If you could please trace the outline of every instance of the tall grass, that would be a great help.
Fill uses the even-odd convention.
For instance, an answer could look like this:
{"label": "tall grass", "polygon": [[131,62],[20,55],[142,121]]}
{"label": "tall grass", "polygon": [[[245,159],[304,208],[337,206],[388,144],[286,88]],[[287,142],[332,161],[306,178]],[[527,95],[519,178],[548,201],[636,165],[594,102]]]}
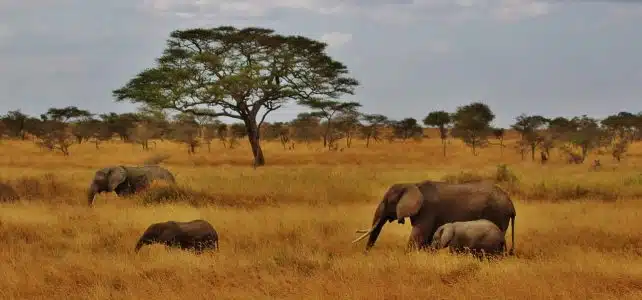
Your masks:
{"label": "tall grass", "polygon": [[[472,156],[469,149],[453,140],[444,159],[439,140],[416,142],[375,143],[366,149],[361,140],[340,152],[324,152],[319,144],[299,145],[292,151],[284,151],[279,143],[264,144],[268,166],[254,170],[251,166],[249,147],[244,144],[232,151],[214,143],[211,153],[204,149],[189,157],[183,145],[160,141],[148,152],[115,141],[103,144],[98,152],[93,145],[73,145],[70,157],[44,151],[27,142],[2,141],[0,151],[0,195],[17,195],[0,203],[0,299],[402,299],[411,298],[454,299],[642,299],[642,226],[641,217],[642,175],[639,170],[642,145],[634,144],[621,164],[601,156],[601,171],[589,171],[589,165],[568,165],[554,155],[547,165],[521,160],[518,154],[505,150],[502,158],[495,148],[483,149],[479,156]],[[368,227],[377,204],[389,184],[429,179],[459,182],[491,179],[511,193],[516,207],[516,256],[492,263],[441,253],[403,253],[411,224],[388,223],[377,243],[368,255],[363,255],[364,244],[351,245],[355,230]],[[159,184],[130,199],[101,193],[92,208],[87,207],[84,192],[96,169],[115,164],[140,164],[167,155],[161,163],[176,175],[177,186]],[[220,234],[220,252],[201,255],[151,245],[134,254],[135,241],[150,223],[169,220],[185,221],[199,218],[209,220]]]}

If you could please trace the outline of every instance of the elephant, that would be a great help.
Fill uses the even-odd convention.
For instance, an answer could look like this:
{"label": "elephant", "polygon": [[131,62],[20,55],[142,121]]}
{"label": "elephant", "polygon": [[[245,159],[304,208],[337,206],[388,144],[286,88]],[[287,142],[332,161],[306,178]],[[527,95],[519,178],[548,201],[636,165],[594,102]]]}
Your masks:
{"label": "elephant", "polygon": [[202,219],[192,220],[193,221],[184,222],[170,221],[151,224],[145,231],[139,239],[134,249],[137,253],[142,246],[153,244],[163,244],[169,247],[177,247],[183,250],[192,250],[198,254],[202,253],[205,249],[214,250],[218,250],[219,239],[218,234],[210,223]]}
{"label": "elephant", "polygon": [[484,255],[496,256],[502,254],[506,246],[504,235],[498,226],[489,220],[483,219],[470,221],[446,223],[440,226],[433,235],[431,247],[435,249],[440,249],[448,247],[451,253],[456,252],[462,252],[469,250],[477,257]]}
{"label": "elephant", "polygon": [[96,172],[88,190],[88,205],[92,206],[97,194],[103,192],[115,192],[119,196],[124,196],[136,193],[149,186],[150,183],[155,180],[164,180],[170,183],[175,183],[175,177],[170,171],[162,167],[155,165],[133,166],[121,166],[108,167],[101,169]]}
{"label": "elephant", "polygon": [[421,182],[409,183],[397,183],[390,186],[375,211],[370,230],[360,230],[356,231],[363,234],[351,243],[355,243],[369,236],[366,248],[366,253],[373,247],[385,223],[396,220],[403,225],[407,216],[410,220],[412,228],[406,251],[418,248],[431,250],[430,243],[437,228],[446,223],[461,221],[470,221],[480,219],[486,219],[497,225],[505,235],[510,221],[512,229],[512,246],[509,254],[514,253],[514,231],[516,212],[513,204],[507,193],[492,182],[486,181],[481,181],[465,183],[450,183],[439,181],[426,180]]}

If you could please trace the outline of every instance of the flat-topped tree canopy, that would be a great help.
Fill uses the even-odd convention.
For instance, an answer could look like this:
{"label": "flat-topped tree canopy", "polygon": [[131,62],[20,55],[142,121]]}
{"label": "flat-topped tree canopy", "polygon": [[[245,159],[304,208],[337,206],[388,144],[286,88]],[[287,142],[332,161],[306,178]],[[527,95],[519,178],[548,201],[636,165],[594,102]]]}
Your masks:
{"label": "flat-topped tree canopy", "polygon": [[150,106],[203,116],[217,117],[222,116],[243,120],[254,156],[254,164],[258,166],[266,164],[260,145],[259,128],[269,113],[280,108],[290,101],[301,103],[310,99],[337,98],[344,94],[354,94],[354,88],[359,85],[358,81],[347,76],[348,70],[344,64],[334,60],[324,52],[328,44],[300,36],[289,36],[277,34],[271,29],[252,27],[239,29],[227,25],[214,28],[198,28],[172,31],[161,57],[157,58],[155,66],[139,73],[123,87],[112,92],[117,101],[129,100],[134,103],[144,103]]}

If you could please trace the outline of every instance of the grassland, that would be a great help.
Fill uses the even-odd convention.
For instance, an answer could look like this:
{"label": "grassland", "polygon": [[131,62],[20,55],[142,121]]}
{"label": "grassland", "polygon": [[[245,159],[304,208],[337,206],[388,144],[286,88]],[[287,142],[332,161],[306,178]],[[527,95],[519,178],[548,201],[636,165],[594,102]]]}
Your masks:
{"label": "grassland", "polygon": [[[264,143],[268,166],[255,170],[251,168],[248,145],[230,151],[214,144],[210,153],[205,149],[190,157],[183,146],[159,141],[153,150],[145,153],[138,146],[113,142],[103,144],[98,152],[92,144],[74,145],[69,157],[39,149],[29,142],[0,141],[0,178],[14,187],[23,200],[0,205],[0,299],[477,299],[642,299],[642,203],[639,199],[642,194],[642,145],[634,144],[621,164],[602,156],[603,169],[591,172],[588,165],[567,165],[555,153],[548,165],[523,160],[509,147],[501,157],[497,147],[485,149],[476,157],[456,140],[451,143],[447,158],[442,157],[440,140],[432,139],[419,142],[376,143],[367,150],[361,141],[341,152],[326,152],[318,145],[298,145],[294,151],[284,151],[278,143]],[[505,163],[519,180],[505,185],[516,204],[516,256],[493,263],[449,255],[443,251],[435,255],[424,253],[403,254],[411,225],[387,224],[371,253],[363,255],[365,244],[350,245],[356,230],[368,227],[374,208],[387,187],[394,182],[474,176],[493,176],[499,163]],[[175,173],[183,196],[166,203],[147,205],[143,204],[156,196],[149,193],[128,199],[102,194],[91,209],[86,205],[85,192],[95,169],[114,164],[138,164],[154,153],[172,155],[162,164]],[[199,256],[158,246],[144,248],[136,255],[132,251],[137,238],[151,222],[188,219],[207,218],[221,234],[220,251]]]}

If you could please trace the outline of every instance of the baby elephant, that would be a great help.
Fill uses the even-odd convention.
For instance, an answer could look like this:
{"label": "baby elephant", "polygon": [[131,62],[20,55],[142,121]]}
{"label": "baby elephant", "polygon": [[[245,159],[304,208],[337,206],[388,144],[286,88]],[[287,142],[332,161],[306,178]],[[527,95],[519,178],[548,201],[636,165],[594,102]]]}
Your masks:
{"label": "baby elephant", "polygon": [[472,252],[474,256],[479,258],[484,254],[492,256],[501,254],[505,248],[505,237],[501,230],[491,221],[484,219],[474,220],[474,221],[446,223],[439,227],[433,236],[432,247],[438,249],[449,247],[450,252],[464,252],[466,248]]}
{"label": "baby elephant", "polygon": [[163,244],[170,247],[178,247],[184,250],[192,250],[199,255],[204,249],[218,249],[218,234],[211,224],[204,220],[199,219],[186,222],[169,221],[150,225],[139,239],[135,247],[135,252],[138,252],[143,245],[158,244]]}

